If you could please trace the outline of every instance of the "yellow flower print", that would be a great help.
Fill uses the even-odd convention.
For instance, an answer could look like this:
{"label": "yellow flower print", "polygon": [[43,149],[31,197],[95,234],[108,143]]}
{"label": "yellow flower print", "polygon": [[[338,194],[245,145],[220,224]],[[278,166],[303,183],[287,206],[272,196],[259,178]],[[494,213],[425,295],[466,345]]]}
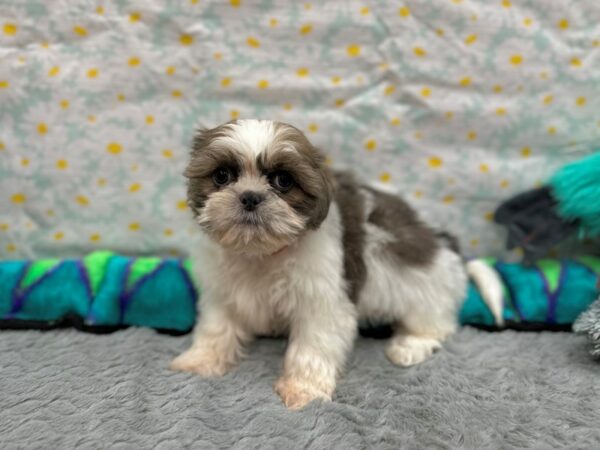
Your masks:
{"label": "yellow flower print", "polygon": [[16,24],[12,23],[5,23],[3,26],[3,33],[9,36],[13,36],[17,33],[18,29],[18,27]]}
{"label": "yellow flower print", "polygon": [[391,174],[388,172],[384,172],[379,175],[379,180],[384,183],[387,183],[391,181]]}
{"label": "yellow flower print", "polygon": [[106,151],[110,153],[115,155],[120,154],[123,150],[123,148],[121,144],[117,142],[109,142],[106,147]]}
{"label": "yellow flower print", "polygon": [[513,54],[509,59],[510,64],[511,64],[515,66],[521,65],[523,62],[523,56],[519,54]]}
{"label": "yellow flower print", "polygon": [[27,198],[25,194],[21,193],[16,193],[12,195],[11,198],[12,203],[17,204],[21,204],[26,202]]}
{"label": "yellow flower print", "polygon": [[189,46],[193,44],[194,42],[194,38],[192,35],[188,34],[182,34],[179,39],[182,46]]}
{"label": "yellow flower print", "polygon": [[413,50],[414,54],[418,57],[423,57],[427,55],[427,54],[426,50],[421,47],[414,47]]}
{"label": "yellow flower print", "polygon": [[259,40],[254,37],[248,37],[246,43],[251,47],[255,48],[259,48],[260,46],[261,45]]}
{"label": "yellow flower print", "polygon": [[68,161],[64,159],[60,159],[56,161],[56,167],[60,170],[66,170],[69,166]]}
{"label": "yellow flower print", "polygon": [[475,43],[477,41],[478,37],[476,34],[471,34],[466,37],[464,41],[466,45],[471,45]]}
{"label": "yellow flower print", "polygon": [[89,206],[90,202],[88,198],[86,196],[82,195],[79,195],[75,197],[76,202],[80,205],[83,206]]}
{"label": "yellow flower print", "polygon": [[348,56],[352,57],[356,57],[360,55],[361,51],[361,47],[357,44],[352,44],[347,47],[347,52]]}
{"label": "yellow flower print", "polygon": [[48,126],[46,123],[42,122],[41,122],[39,123],[38,123],[36,128],[39,135],[44,135],[48,133]]}
{"label": "yellow flower print", "polygon": [[310,24],[304,24],[306,25],[302,25],[299,31],[301,35],[306,35],[310,34],[313,30],[313,26]]}
{"label": "yellow flower print", "polygon": [[128,65],[131,67],[136,67],[140,65],[141,61],[139,57],[135,56],[131,57],[130,57],[128,61]]}
{"label": "yellow flower print", "polygon": [[443,162],[444,161],[440,158],[436,156],[429,158],[428,163],[429,167],[435,169],[436,169],[442,166]]}
{"label": "yellow flower print", "polygon": [[389,85],[385,87],[384,91],[384,95],[388,96],[393,94],[396,90],[396,87],[393,85]]}
{"label": "yellow flower print", "polygon": [[408,7],[404,6],[400,8],[399,7],[398,13],[400,17],[405,18],[409,17],[410,15],[410,10]]}
{"label": "yellow flower print", "polygon": [[369,139],[365,144],[365,149],[369,150],[367,151],[372,151],[376,150],[377,146],[377,141],[374,139]]}
{"label": "yellow flower print", "polygon": [[301,68],[297,69],[296,73],[298,77],[306,77],[308,76],[310,72],[308,68]]}
{"label": "yellow flower print", "polygon": [[82,26],[78,25],[77,25],[73,28],[73,32],[78,35],[78,36],[83,37],[87,36],[88,33],[86,28]]}

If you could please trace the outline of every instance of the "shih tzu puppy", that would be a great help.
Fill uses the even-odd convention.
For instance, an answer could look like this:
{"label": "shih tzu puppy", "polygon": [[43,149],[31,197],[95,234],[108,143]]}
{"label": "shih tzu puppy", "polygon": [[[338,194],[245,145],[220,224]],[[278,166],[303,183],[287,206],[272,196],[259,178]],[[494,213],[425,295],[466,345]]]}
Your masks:
{"label": "shih tzu puppy", "polygon": [[346,173],[335,173],[325,166],[323,157],[299,130],[287,124],[263,120],[239,120],[197,133],[185,175],[188,179],[188,202],[205,237],[203,247],[197,250],[194,262],[203,291],[200,301],[200,313],[191,348],[172,361],[171,369],[191,372],[207,377],[224,375],[242,357],[245,345],[256,335],[286,335],[289,340],[281,375],[274,388],[288,408],[300,408],[315,399],[331,399],[338,377],[352,348],[359,323],[389,323],[395,331],[387,345],[386,354],[392,363],[402,366],[415,365],[430,356],[457,327],[457,309],[465,293],[467,279],[461,259],[445,237],[424,225],[409,206],[400,198],[359,183]]}

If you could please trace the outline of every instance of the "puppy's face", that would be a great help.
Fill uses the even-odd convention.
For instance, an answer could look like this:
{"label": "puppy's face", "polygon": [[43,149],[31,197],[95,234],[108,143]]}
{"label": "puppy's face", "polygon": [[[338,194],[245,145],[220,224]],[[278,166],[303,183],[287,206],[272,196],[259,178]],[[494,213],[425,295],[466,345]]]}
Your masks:
{"label": "puppy's face", "polygon": [[225,248],[236,252],[257,255],[270,255],[292,243],[306,230],[318,228],[327,215],[332,195],[329,177],[323,163],[323,158],[300,131],[289,125],[272,121],[241,120],[228,123],[213,129],[201,131],[195,138],[189,164],[184,174],[188,179],[188,202],[199,223],[209,236]]}

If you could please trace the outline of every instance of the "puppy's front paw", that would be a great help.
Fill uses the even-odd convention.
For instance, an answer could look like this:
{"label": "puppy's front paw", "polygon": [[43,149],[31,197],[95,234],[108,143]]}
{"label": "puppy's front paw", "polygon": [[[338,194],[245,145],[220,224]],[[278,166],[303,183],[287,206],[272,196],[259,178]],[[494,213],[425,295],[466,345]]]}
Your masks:
{"label": "puppy's front paw", "polygon": [[206,378],[219,377],[227,373],[231,366],[224,361],[219,359],[216,355],[200,350],[190,349],[177,357],[172,361],[169,368],[174,371],[189,372],[199,375]]}
{"label": "puppy's front paw", "polygon": [[312,401],[317,399],[321,399],[325,401],[331,401],[331,396],[317,387],[303,380],[292,378],[282,377],[276,382],[274,387],[276,392],[281,398],[286,407],[293,410],[297,410],[302,408]]}
{"label": "puppy's front paw", "polygon": [[437,339],[414,336],[394,336],[386,349],[386,354],[391,362],[399,366],[411,366],[420,363],[433,354],[437,349],[441,348],[441,344]]}

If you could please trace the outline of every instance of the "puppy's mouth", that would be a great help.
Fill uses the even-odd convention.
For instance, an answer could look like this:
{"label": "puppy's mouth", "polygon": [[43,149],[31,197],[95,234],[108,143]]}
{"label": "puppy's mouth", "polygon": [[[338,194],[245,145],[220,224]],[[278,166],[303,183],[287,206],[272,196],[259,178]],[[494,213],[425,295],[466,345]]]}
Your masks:
{"label": "puppy's mouth", "polygon": [[243,211],[239,214],[238,214],[235,220],[236,225],[252,226],[256,226],[256,227],[265,225],[265,220],[261,214],[257,211]]}

